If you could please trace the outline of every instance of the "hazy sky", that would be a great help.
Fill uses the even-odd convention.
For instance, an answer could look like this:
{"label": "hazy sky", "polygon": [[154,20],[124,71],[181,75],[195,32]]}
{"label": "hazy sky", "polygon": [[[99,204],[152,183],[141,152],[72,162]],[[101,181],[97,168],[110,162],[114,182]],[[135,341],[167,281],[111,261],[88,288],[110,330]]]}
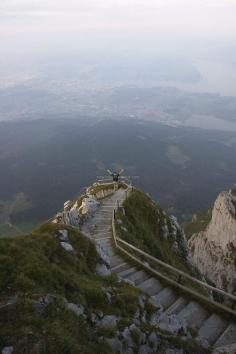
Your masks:
{"label": "hazy sky", "polygon": [[[236,0],[0,0],[0,41],[1,45],[0,68],[0,77],[31,72],[43,72],[46,66],[62,63],[65,68],[84,62],[89,65],[89,59],[94,60],[112,56],[118,60],[126,55],[135,59],[141,55],[170,57],[174,60],[179,56],[192,62],[211,57],[215,60],[222,61],[229,71],[229,75],[222,74],[227,84],[231,76],[228,66],[235,68],[236,62]],[[234,77],[231,85],[235,84]]]}
{"label": "hazy sky", "polygon": [[226,39],[230,41],[236,36],[236,0],[0,0],[0,34],[6,36],[19,35],[23,33],[36,34],[40,32],[94,30],[125,31],[164,31],[175,34],[177,33],[187,36],[195,36],[200,37]]}

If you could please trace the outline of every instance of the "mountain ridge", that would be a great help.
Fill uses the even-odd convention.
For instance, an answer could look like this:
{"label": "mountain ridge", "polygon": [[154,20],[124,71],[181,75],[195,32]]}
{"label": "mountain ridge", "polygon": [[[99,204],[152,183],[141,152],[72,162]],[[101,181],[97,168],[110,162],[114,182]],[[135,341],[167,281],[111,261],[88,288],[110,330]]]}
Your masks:
{"label": "mountain ridge", "polygon": [[[210,314],[190,300],[186,302],[188,306],[183,312],[183,318],[176,314],[185,302],[176,301],[173,291],[165,286],[157,290],[158,280],[151,277],[140,268],[132,267],[116,253],[111,236],[111,222],[114,209],[118,207],[119,211],[129,215],[128,205],[123,202],[127,197],[126,188],[117,188],[113,185],[113,193],[109,187],[107,194],[95,185],[87,189],[85,196],[71,203],[65,203],[65,212],[67,216],[71,209],[83,210],[83,220],[75,219],[83,225],[70,225],[74,218],[58,219],[58,215],[53,221],[42,225],[30,234],[10,239],[0,239],[1,248],[0,259],[1,302],[0,310],[1,316],[0,347],[4,352],[21,354],[27,351],[31,353],[93,353],[97,351],[103,353],[155,353],[166,354],[171,352],[189,354],[201,354],[210,352],[212,346],[196,337],[196,330],[189,319],[193,318],[202,329],[202,322]],[[142,222],[153,223],[148,215],[157,212],[149,206],[154,203],[145,193],[139,192],[142,198],[136,203],[136,213],[145,215]],[[231,344],[235,328],[231,323],[217,317],[217,329],[221,334],[221,345]],[[176,230],[178,225],[163,212],[159,211],[159,217],[164,216],[169,221],[160,226],[161,234]],[[116,226],[126,228],[125,220],[121,222],[117,213]],[[158,294],[154,298],[149,293],[149,287]],[[167,315],[164,310],[171,309],[172,313]],[[231,341],[225,339],[225,334],[230,335]],[[136,193],[134,189],[127,200]],[[148,212],[144,214],[145,204]],[[215,343],[215,336],[211,341]],[[211,321],[211,315],[207,320]],[[201,336],[206,332],[205,328]],[[145,287],[140,286],[145,283]]]}
{"label": "mountain ridge", "polygon": [[212,211],[212,216],[204,231],[201,231],[192,235],[188,242],[189,247],[193,264],[208,278],[219,287],[235,294],[236,288],[236,277],[235,279],[236,270],[236,209],[235,205],[236,201],[236,188],[231,189],[231,190],[220,193],[215,202]]}

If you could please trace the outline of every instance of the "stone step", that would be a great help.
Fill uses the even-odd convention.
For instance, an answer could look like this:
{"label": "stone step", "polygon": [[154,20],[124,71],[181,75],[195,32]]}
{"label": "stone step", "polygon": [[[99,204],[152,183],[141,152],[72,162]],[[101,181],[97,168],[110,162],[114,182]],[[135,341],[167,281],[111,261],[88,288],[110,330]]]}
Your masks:
{"label": "stone step", "polygon": [[94,235],[93,238],[95,241],[106,240],[112,240],[112,236],[110,235],[101,235],[97,236],[99,235]]}
{"label": "stone step", "polygon": [[112,211],[117,207],[115,205],[107,206],[109,205],[105,206],[102,206],[99,211],[99,212],[104,211]]}
{"label": "stone step", "polygon": [[156,305],[161,305],[164,310],[171,306],[176,300],[177,299],[177,295],[176,294],[171,288],[165,287],[159,292],[158,293],[158,294],[151,296],[152,302]]}
{"label": "stone step", "polygon": [[143,272],[141,275],[142,276],[135,281],[135,286],[137,286],[144,281],[149,279],[150,277],[149,273],[148,273],[144,271],[140,271]]}
{"label": "stone step", "polygon": [[214,346],[215,348],[233,344],[236,342],[236,324],[232,323],[230,323],[225,330],[218,339],[215,343]]}
{"label": "stone step", "polygon": [[107,226],[103,224],[99,225],[95,225],[97,226],[93,227],[93,231],[101,231],[99,232],[104,231],[111,231],[111,225],[107,225]]}
{"label": "stone step", "polygon": [[110,258],[110,266],[111,268],[116,266],[120,264],[123,264],[124,262],[122,258],[116,255]]}
{"label": "stone step", "polygon": [[111,221],[110,218],[102,219],[98,218],[100,219],[94,219],[93,221],[93,225],[94,223],[95,227],[101,226],[102,225],[108,227],[111,225]]}
{"label": "stone step", "polygon": [[[200,328],[198,332],[198,337],[199,339],[203,344],[206,340],[209,345],[213,345],[217,340],[219,337],[225,330],[228,326],[228,322],[217,315],[216,314],[212,314],[203,324]],[[236,337],[235,340],[236,342]]]}
{"label": "stone step", "polygon": [[200,328],[205,320],[209,317],[209,314],[207,310],[206,310],[200,305],[194,301],[192,301],[188,303],[186,307],[185,307],[178,313],[178,317],[179,317],[186,321],[187,325],[192,326],[196,328]]}
{"label": "stone step", "polygon": [[105,254],[109,256],[110,258],[116,256],[116,254],[113,249],[114,248],[110,248],[102,247],[101,248]]}
{"label": "stone step", "polygon": [[95,238],[101,238],[108,237],[112,237],[112,233],[110,232],[99,232],[91,234],[92,237]]}
{"label": "stone step", "polygon": [[129,275],[133,274],[133,273],[137,272],[137,268],[135,267],[131,267],[129,264],[129,268],[121,271],[119,272],[118,273],[119,277],[124,278]]}
{"label": "stone step", "polygon": [[113,213],[113,209],[112,211],[109,207],[109,209],[101,209],[94,215],[112,215]]}
{"label": "stone step", "polygon": [[116,266],[111,268],[111,271],[117,274],[118,276],[119,272],[120,272],[124,271],[130,268],[130,264],[129,264],[125,262],[123,263],[122,263]]}
{"label": "stone step", "polygon": [[111,270],[123,279],[129,280],[133,283],[140,289],[146,292],[150,295],[152,300],[157,306],[159,303],[167,314],[174,314],[180,318],[184,319],[189,326],[199,329],[198,339],[203,343],[207,341],[209,344],[219,348],[236,342],[236,325],[230,324],[229,326],[227,322],[214,314],[209,314],[207,310],[197,303],[193,301],[190,302],[185,298],[181,296],[179,297],[177,292],[168,287],[163,288],[163,286],[158,279],[149,276],[149,274],[139,268],[128,263],[117,254],[113,244],[112,231],[111,225],[113,212],[117,205],[117,198],[120,199],[120,206],[124,197],[124,193],[119,191],[112,196],[101,202],[101,204],[93,218],[89,221],[85,229],[100,246],[105,255],[107,255],[110,262]]}
{"label": "stone step", "polygon": [[103,240],[110,240],[111,243],[113,239],[113,238],[111,234],[96,234],[91,236],[93,237],[91,238],[98,240],[99,240],[106,242]]}
{"label": "stone step", "polygon": [[104,238],[97,239],[97,243],[101,244],[101,245],[109,247],[113,247],[113,241],[111,235],[110,237],[108,233],[107,235],[104,235]]}
{"label": "stone step", "polygon": [[167,308],[165,312],[170,315],[173,314],[177,314],[179,312],[187,305],[188,301],[186,298],[180,297],[171,305],[171,306]]}
{"label": "stone step", "polygon": [[152,277],[151,277],[138,285],[138,288],[146,292],[151,296],[160,292],[163,288],[162,284],[156,279]]}
{"label": "stone step", "polygon": [[123,278],[130,280],[136,284],[138,284],[147,279],[148,279],[149,275],[145,272],[143,270],[139,270],[141,271],[138,271],[132,274],[129,274]]}
{"label": "stone step", "polygon": [[98,230],[95,232],[93,233],[99,236],[100,235],[105,235],[103,234],[107,235],[110,235],[111,234],[111,230],[102,231]]}

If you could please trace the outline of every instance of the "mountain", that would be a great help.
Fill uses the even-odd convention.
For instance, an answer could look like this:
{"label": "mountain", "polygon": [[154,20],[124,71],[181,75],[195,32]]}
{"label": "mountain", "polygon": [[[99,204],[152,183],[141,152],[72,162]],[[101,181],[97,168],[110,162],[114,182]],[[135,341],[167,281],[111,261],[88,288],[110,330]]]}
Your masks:
{"label": "mountain", "polygon": [[209,222],[204,231],[201,231],[192,235],[188,242],[189,248],[191,252],[191,258],[194,265],[209,279],[218,287],[233,293],[236,293],[236,224],[236,188],[234,188],[229,191],[225,191],[220,193],[215,202],[212,211],[212,215]]}
{"label": "mountain", "polygon": [[[176,219],[169,215],[144,192],[126,185],[110,183],[105,185],[95,184],[86,189],[85,193],[74,200],[65,202],[64,209],[28,235],[0,238],[0,347],[2,354],[17,354],[28,353],[33,354],[122,353],[199,354],[210,353],[214,346],[214,353],[221,351],[232,353],[235,348],[235,312],[223,304],[217,304],[213,299],[201,280],[201,276],[190,263],[185,236]],[[178,269],[183,271],[180,279]],[[192,276],[196,280],[191,283]]]}

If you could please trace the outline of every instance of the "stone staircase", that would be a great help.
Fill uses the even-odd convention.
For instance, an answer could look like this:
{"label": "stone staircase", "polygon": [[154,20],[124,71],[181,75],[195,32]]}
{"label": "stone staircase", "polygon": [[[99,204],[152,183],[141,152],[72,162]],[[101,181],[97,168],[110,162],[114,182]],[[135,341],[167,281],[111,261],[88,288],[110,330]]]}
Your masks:
{"label": "stone staircase", "polygon": [[214,347],[214,353],[236,353],[236,324],[210,311],[195,301],[189,299],[189,296],[184,297],[170,287],[165,285],[155,277],[152,276],[138,265],[136,266],[124,259],[116,253],[116,249],[113,242],[112,229],[112,222],[113,211],[117,205],[117,200],[122,203],[125,198],[126,194],[125,190],[119,189],[111,196],[103,200],[95,215],[87,222],[83,226],[82,231],[95,241],[98,247],[100,247],[107,260],[110,265],[111,271],[117,274],[121,279],[132,284],[140,289],[150,295],[153,303],[162,308],[163,312],[167,315],[173,315],[182,320],[196,331],[196,336],[201,342]]}

